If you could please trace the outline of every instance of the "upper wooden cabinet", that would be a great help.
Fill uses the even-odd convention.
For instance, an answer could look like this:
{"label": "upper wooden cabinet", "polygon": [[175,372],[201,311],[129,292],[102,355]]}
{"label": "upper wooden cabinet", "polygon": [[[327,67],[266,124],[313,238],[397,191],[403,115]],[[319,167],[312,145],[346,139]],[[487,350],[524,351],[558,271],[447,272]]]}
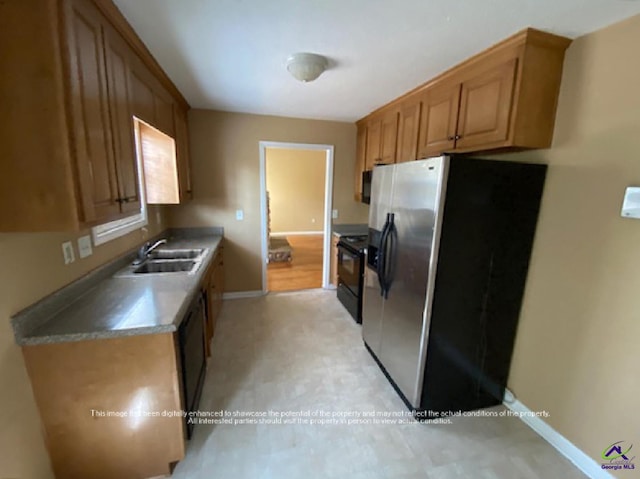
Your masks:
{"label": "upper wooden cabinet", "polygon": [[[76,153],[75,164],[78,174],[78,184],[81,201],[81,219],[85,222],[97,221],[117,217],[121,212],[119,187],[117,178],[112,126],[110,122],[110,104],[108,91],[103,32],[105,21],[101,14],[89,2],[78,0],[65,1],[64,22],[66,40],[69,47],[67,65],[71,106],[72,142]],[[122,83],[122,77],[116,74],[111,79],[111,87],[115,86],[118,90],[126,89],[126,83]],[[118,101],[116,93],[111,103],[117,107]],[[110,58],[112,66],[117,62]]]}
{"label": "upper wooden cabinet", "polygon": [[118,179],[118,195],[121,211],[125,213],[139,211],[141,206],[141,200],[138,176],[138,169],[131,104],[132,93],[131,95],[132,84],[129,63],[132,54],[129,47],[119,34],[109,26],[105,24],[104,31],[104,40],[107,70],[107,74],[112,131],[117,175]]}
{"label": "upper wooden cabinet", "polygon": [[413,98],[401,106],[399,113],[399,119],[396,162],[403,162],[415,160],[417,157],[417,153],[419,133],[419,126],[422,104],[419,98]]}
{"label": "upper wooden cabinet", "polygon": [[174,112],[173,117],[175,121],[175,132],[176,150],[178,166],[178,172],[180,195],[180,202],[183,203],[191,200],[193,194],[192,189],[189,144],[189,135],[187,111],[174,103]]}
{"label": "upper wooden cabinet", "polygon": [[391,164],[395,162],[398,130],[398,112],[396,110],[386,112],[382,115],[370,119],[365,123],[366,133],[365,164],[367,170],[378,164]]}
{"label": "upper wooden cabinet", "polygon": [[[449,153],[492,152],[551,147],[565,49],[571,44],[569,39],[532,29],[526,29],[460,64],[358,121],[358,126],[368,128],[364,169],[370,169],[377,163],[391,163],[395,161],[406,161]],[[413,147],[416,131],[418,131],[417,148]],[[356,171],[356,176],[361,175],[361,171]],[[397,149],[391,146],[397,142]],[[395,131],[396,142],[392,137]]]}
{"label": "upper wooden cabinet", "polygon": [[153,76],[144,63],[140,60],[134,59],[132,62],[132,69],[131,74],[133,95],[131,108],[133,115],[151,125],[156,124],[156,115],[154,85],[155,82]]}
{"label": "upper wooden cabinet", "polygon": [[420,121],[420,128],[418,154],[411,159],[423,158],[435,155],[443,151],[450,151],[454,148],[460,96],[460,84],[446,84],[441,86],[435,86],[426,90],[421,96],[422,102],[422,113]]}
{"label": "upper wooden cabinet", "polygon": [[398,130],[398,114],[397,110],[393,110],[386,113],[381,120],[381,131],[380,135],[381,139],[380,152],[380,158],[378,163],[383,164],[393,164],[396,160],[396,153]]}
{"label": "upper wooden cabinet", "polygon": [[362,172],[365,171],[366,160],[367,134],[368,133],[366,125],[358,125],[357,130],[356,156],[355,175],[355,193],[354,197],[356,201],[361,201],[362,197],[362,193],[363,181]]}
{"label": "upper wooden cabinet", "polygon": [[176,137],[175,129],[173,100],[167,91],[161,88],[157,88],[154,93],[155,122],[154,124],[159,130],[172,137]]}
{"label": "upper wooden cabinet", "polygon": [[[111,1],[104,0],[35,0],[28,2],[0,2],[0,102],[9,115],[2,119],[0,138],[3,148],[3,163],[0,178],[0,231],[64,231],[75,230],[125,217],[140,209],[141,194],[139,188],[133,117],[137,116],[172,136],[176,135],[175,105],[186,113],[188,105],[156,63]],[[182,147],[181,158],[187,158],[186,148]],[[181,137],[187,136],[182,125]]]}
{"label": "upper wooden cabinet", "polygon": [[510,118],[513,105],[517,59],[512,59],[505,63],[480,74],[464,82],[461,87],[458,123],[455,139],[455,149],[467,149],[472,147],[495,144],[508,141],[509,135]]}
{"label": "upper wooden cabinet", "polygon": [[374,118],[365,125],[366,131],[365,168],[368,170],[372,169],[374,165],[381,161],[381,132],[382,120],[379,118]]}

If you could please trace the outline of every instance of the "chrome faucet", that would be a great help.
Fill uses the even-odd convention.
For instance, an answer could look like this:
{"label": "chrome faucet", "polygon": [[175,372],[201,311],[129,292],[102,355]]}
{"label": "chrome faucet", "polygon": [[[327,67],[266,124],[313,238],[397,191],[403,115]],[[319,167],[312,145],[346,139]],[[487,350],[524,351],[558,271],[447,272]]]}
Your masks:
{"label": "chrome faucet", "polygon": [[160,239],[154,243],[146,242],[138,251],[136,259],[133,261],[133,265],[138,265],[144,262],[149,256],[151,252],[152,252],[160,246],[167,243],[167,239]]}

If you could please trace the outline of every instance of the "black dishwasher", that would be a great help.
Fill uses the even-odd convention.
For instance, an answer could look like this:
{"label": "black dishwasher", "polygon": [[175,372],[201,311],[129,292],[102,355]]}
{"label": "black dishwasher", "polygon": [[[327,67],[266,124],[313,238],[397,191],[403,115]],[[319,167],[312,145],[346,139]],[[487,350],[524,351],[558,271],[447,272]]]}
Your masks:
{"label": "black dishwasher", "polygon": [[[206,320],[203,294],[198,294],[191,306],[189,311],[183,320],[179,328],[180,353],[182,370],[183,392],[186,413],[192,412],[197,410],[204,380],[206,367],[204,326]],[[187,436],[189,440],[192,435],[194,424],[189,421],[189,414],[185,418]]]}

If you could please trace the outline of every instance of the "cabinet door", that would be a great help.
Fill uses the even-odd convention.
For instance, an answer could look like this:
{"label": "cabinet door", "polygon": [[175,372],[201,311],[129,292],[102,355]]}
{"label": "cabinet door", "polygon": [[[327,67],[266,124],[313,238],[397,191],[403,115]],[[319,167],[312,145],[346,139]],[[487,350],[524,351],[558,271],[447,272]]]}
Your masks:
{"label": "cabinet door", "polygon": [[69,92],[71,107],[72,127],[82,209],[82,219],[86,222],[108,221],[119,216],[120,206],[110,122],[102,27],[106,21],[91,3],[81,0],[68,0],[65,4],[65,30],[68,44]]}
{"label": "cabinet door", "polygon": [[517,59],[513,59],[505,64],[481,74],[463,83],[462,87],[456,145],[456,149],[461,149],[507,141],[508,136],[511,111],[513,101],[514,87],[517,63]]}
{"label": "cabinet door", "polygon": [[460,84],[455,84],[431,88],[424,93],[422,99],[422,108],[419,137],[418,156],[424,158],[438,155],[454,149],[460,96]]}
{"label": "cabinet door", "polygon": [[355,176],[355,193],[354,197],[356,201],[361,201],[362,189],[362,174],[366,167],[366,156],[367,128],[363,125],[358,125],[357,136],[356,153]]}
{"label": "cabinet door", "polygon": [[135,212],[140,210],[141,202],[138,178],[138,165],[136,155],[133,120],[130,105],[130,98],[131,82],[129,60],[131,53],[128,46],[120,36],[108,26],[104,31],[104,43],[106,59],[109,101],[116,167],[119,189],[119,195],[122,212]]}
{"label": "cabinet door", "polygon": [[211,321],[211,336],[215,335],[215,328],[217,319],[222,307],[222,301],[224,289],[224,271],[223,250],[220,249],[214,261],[216,261],[212,275],[211,288],[210,292],[213,300],[212,310],[213,309]]}
{"label": "cabinet door", "polygon": [[382,119],[382,123],[380,126],[380,163],[384,163],[386,166],[396,162],[396,147],[398,143],[398,111],[394,109],[394,110],[386,114]]}
{"label": "cabinet door", "polygon": [[154,126],[166,134],[174,138],[175,138],[174,119],[174,114],[173,99],[169,93],[159,86],[156,86],[154,93],[154,99],[155,121]]}
{"label": "cabinet door", "polygon": [[189,148],[189,137],[187,112],[181,108],[176,104],[174,104],[175,137],[178,168],[179,186],[180,192],[180,202],[183,203],[192,199],[192,193],[191,174]]}
{"label": "cabinet door", "polygon": [[338,251],[337,248],[337,244],[339,240],[339,237],[335,235],[332,235],[331,252],[330,273],[331,281],[330,281],[332,285],[337,286],[338,284],[338,259],[337,255]]}
{"label": "cabinet door", "polygon": [[381,118],[376,120],[370,121],[367,124],[365,167],[366,170],[372,170],[376,163],[381,162],[381,130],[382,122]]}
{"label": "cabinet door", "polygon": [[381,125],[381,144],[380,148],[381,152],[381,157],[379,162],[385,164],[393,164],[396,160],[396,152],[398,133],[398,111],[394,109],[393,111],[389,112],[383,117]]}
{"label": "cabinet door", "polygon": [[418,97],[404,104],[401,108],[399,114],[398,139],[396,162],[404,162],[416,160],[418,157],[418,145],[419,127],[421,107],[421,102]]}
{"label": "cabinet door", "polygon": [[132,58],[131,82],[132,84],[131,92],[132,90],[131,106],[133,115],[155,127],[156,122],[155,115],[155,103],[152,74],[148,70],[146,66],[137,58]]}

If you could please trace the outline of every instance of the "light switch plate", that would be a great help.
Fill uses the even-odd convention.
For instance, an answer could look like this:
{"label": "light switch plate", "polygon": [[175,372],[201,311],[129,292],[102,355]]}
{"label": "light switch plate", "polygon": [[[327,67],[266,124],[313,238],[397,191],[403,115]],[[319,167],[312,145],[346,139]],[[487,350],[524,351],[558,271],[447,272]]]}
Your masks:
{"label": "light switch plate", "polygon": [[237,211],[236,209],[236,220],[241,221],[244,219],[244,213],[242,209],[238,209]]}
{"label": "light switch plate", "polygon": [[332,219],[337,219],[338,217],[338,211],[337,209],[333,209],[332,212]]}
{"label": "light switch plate", "polygon": [[62,244],[62,248],[64,260],[64,264],[66,265],[74,262],[75,260],[75,255],[72,242],[68,241],[63,243]]}
{"label": "light switch plate", "polygon": [[92,248],[91,237],[88,235],[78,238],[78,249],[80,258],[85,258],[92,255]]}

